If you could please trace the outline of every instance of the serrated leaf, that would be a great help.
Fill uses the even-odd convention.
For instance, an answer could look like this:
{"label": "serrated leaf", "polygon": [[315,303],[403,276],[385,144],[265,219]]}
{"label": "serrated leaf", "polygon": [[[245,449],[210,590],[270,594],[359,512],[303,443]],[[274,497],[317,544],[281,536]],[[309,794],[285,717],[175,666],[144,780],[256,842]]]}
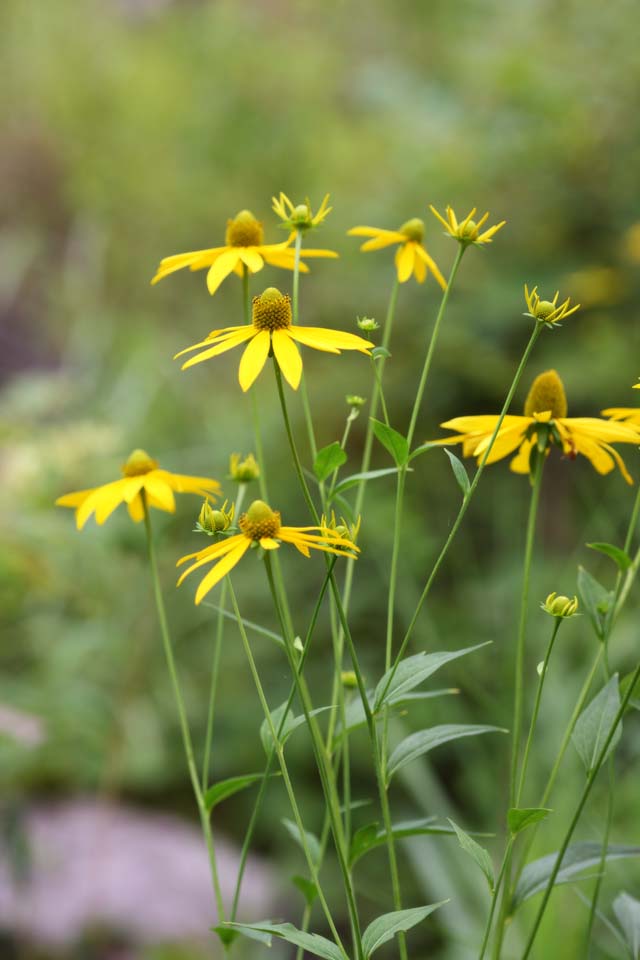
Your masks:
{"label": "serrated leaf", "polygon": [[640,956],[640,901],[623,891],[617,896],[612,905],[613,911],[623,932],[624,938],[629,949],[632,960],[639,960]]}
{"label": "serrated leaf", "polygon": [[[233,777],[226,779],[215,784],[208,788],[204,796],[205,805],[208,812],[211,812],[217,804],[238,792],[250,786],[259,780],[263,779],[264,773],[251,774]],[[269,776],[278,776],[275,773]]]}
{"label": "serrated leaf", "polygon": [[317,898],[318,894],[318,889],[316,884],[308,878],[300,875],[296,875],[291,878],[293,883],[302,894],[307,905],[311,907]]}
{"label": "serrated leaf", "polygon": [[[321,847],[320,842],[316,835],[310,831],[305,830],[305,837],[307,845],[312,861],[317,867],[321,858]],[[294,822],[286,818],[282,818],[281,822],[292,838],[304,853],[302,841],[298,827]]]}
{"label": "serrated leaf", "polygon": [[611,609],[613,598],[613,593],[607,590],[584,568],[580,565],[577,579],[578,591],[582,605],[586,610],[598,638],[602,639],[605,634],[608,615]]}
{"label": "serrated leaf", "polygon": [[418,924],[439,907],[448,902],[446,900],[426,906],[387,913],[377,918],[371,922],[364,932],[362,942],[365,957],[369,958],[377,948],[391,939],[399,932],[405,932]]}
{"label": "serrated leaf", "polygon": [[407,439],[394,429],[382,422],[371,418],[374,434],[379,441],[392,456],[397,466],[400,467],[407,463],[409,448]]}
{"label": "serrated leaf", "polygon": [[515,836],[526,828],[542,821],[553,811],[548,808],[510,808],[507,815],[507,822],[510,833]]}
{"label": "serrated leaf", "polygon": [[[312,934],[299,930],[291,923],[274,923],[267,920],[252,924],[228,923],[227,925],[242,934],[260,940],[270,946],[272,937],[274,936],[296,945],[325,960],[347,960],[346,956],[340,948],[333,942],[317,934]],[[262,938],[254,935],[263,934]]]}
{"label": "serrated leaf", "polygon": [[[282,725],[282,719],[287,707],[286,701],[274,709],[271,713],[273,725],[279,737],[280,743],[284,744],[294,731],[307,722],[304,714],[295,717],[289,709],[289,711]],[[260,729],[260,736],[263,747],[267,755],[272,751],[273,745],[270,726],[266,718],[262,723]],[[317,708],[310,712],[311,717],[332,708],[328,706],[326,707]]]}
{"label": "serrated leaf", "polygon": [[[531,897],[545,889],[555,866],[558,855],[556,851],[526,865],[522,872],[512,899],[510,908],[512,914],[523,903]],[[600,864],[602,855],[602,845],[598,843],[578,843],[568,847],[555,881],[555,885],[570,882],[588,867]],[[609,845],[606,857],[607,861],[640,856],[640,846]]]}
{"label": "serrated leaf", "polygon": [[317,452],[314,463],[314,472],[318,480],[322,482],[328,478],[332,473],[346,462],[347,456],[345,452],[338,441],[334,442],[324,447]]}
{"label": "serrated leaf", "polygon": [[455,478],[465,497],[469,491],[470,487],[470,482],[465,468],[463,464],[452,452],[445,448],[444,452],[446,453],[449,459]]}
{"label": "serrated leaf", "polygon": [[491,858],[487,850],[480,845],[451,819],[447,818],[454,829],[461,847],[475,862],[479,867],[485,876],[488,883],[490,892],[493,892],[495,884],[494,870]]}
{"label": "serrated leaf", "polygon": [[607,556],[614,561],[620,570],[624,572],[632,565],[632,558],[622,549],[611,544],[603,542],[594,542],[592,543],[587,543],[586,546]]}
{"label": "serrated leaf", "polygon": [[443,666],[449,662],[488,645],[490,641],[454,651],[445,651],[428,654],[423,652],[404,659],[398,665],[396,670],[391,669],[385,673],[377,685],[374,700],[374,707],[376,711],[392,699],[397,701],[400,695],[404,695],[416,687]]}
{"label": "serrated leaf", "polygon": [[398,474],[398,470],[395,466],[394,468],[387,468],[356,473],[349,476],[337,483],[332,495],[332,499],[349,489],[361,483],[387,476]]}
{"label": "serrated leaf", "polygon": [[488,725],[471,725],[445,724],[420,731],[407,737],[398,745],[389,758],[387,772],[388,780],[400,769],[407,764],[437,747],[445,743],[462,738],[492,732],[509,732],[504,729]]}
{"label": "serrated leaf", "polygon": [[[578,717],[572,735],[572,740],[585,766],[588,775],[593,769],[608,737],[621,704],[618,680],[618,674],[615,674]],[[618,743],[622,733],[622,723],[619,722],[603,760],[608,756]]]}

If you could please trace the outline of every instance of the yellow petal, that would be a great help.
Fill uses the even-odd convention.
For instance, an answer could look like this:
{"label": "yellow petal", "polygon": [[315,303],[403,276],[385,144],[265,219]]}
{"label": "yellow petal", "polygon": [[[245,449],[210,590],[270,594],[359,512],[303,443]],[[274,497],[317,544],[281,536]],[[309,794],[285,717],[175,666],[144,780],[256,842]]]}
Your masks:
{"label": "yellow petal", "polygon": [[534,441],[525,439],[521,445],[518,454],[512,460],[510,464],[510,469],[514,472],[520,474],[528,474],[530,470],[530,456],[531,450],[534,444]]}
{"label": "yellow petal", "polygon": [[251,386],[263,368],[269,353],[270,345],[270,335],[268,331],[264,330],[255,334],[247,346],[241,359],[239,370],[239,381],[242,389],[245,393]]}
{"label": "yellow petal", "polygon": [[239,248],[240,252],[240,258],[247,267],[251,273],[257,273],[264,267],[264,261],[262,257],[255,248],[249,247],[247,248]]}
{"label": "yellow petal", "polygon": [[175,492],[182,493],[195,493],[200,495],[215,496],[220,492],[220,484],[216,481],[210,478],[195,476],[177,474],[162,470],[157,470],[156,473],[164,479]]}
{"label": "yellow petal", "polygon": [[291,339],[287,330],[282,329],[273,331],[272,337],[273,351],[279,366],[285,378],[291,387],[295,390],[299,387],[302,372],[302,362],[299,351],[292,339]]}
{"label": "yellow petal", "polygon": [[311,249],[303,248],[301,255],[305,258],[339,258],[339,253],[325,249]]}
{"label": "yellow petal", "polygon": [[227,248],[211,248],[204,250],[194,251],[167,257],[162,259],[155,275],[151,281],[152,285],[156,284],[162,278],[197,261],[207,257],[215,258],[222,251]]}
{"label": "yellow petal", "polygon": [[[269,254],[263,256],[266,262],[271,265],[286,269],[293,270],[295,265],[293,257],[283,254]],[[301,273],[309,273],[309,267],[300,260],[299,268]]]}
{"label": "yellow petal", "polygon": [[188,560],[196,558],[195,562],[182,572],[177,582],[177,586],[180,586],[186,577],[192,572],[213,560],[217,560],[233,550],[239,545],[242,540],[248,540],[243,534],[238,534],[215,544],[198,552],[184,556],[178,560],[176,566],[179,566]]}
{"label": "yellow petal", "polygon": [[266,550],[274,550],[280,548],[280,543],[276,540],[272,538],[262,538],[259,542],[261,547]]}
{"label": "yellow petal", "polygon": [[198,605],[210,590],[239,562],[251,545],[251,541],[247,537],[242,537],[242,541],[231,551],[213,567],[211,571],[203,578],[196,592],[195,599],[195,604]]}
{"label": "yellow petal", "polygon": [[73,508],[80,506],[94,490],[96,488],[89,488],[91,489],[73,492],[62,496],[56,499],[55,505],[63,506]]}
{"label": "yellow petal", "polygon": [[376,237],[365,242],[359,249],[363,252],[370,252],[386,248],[392,245],[403,244],[406,242],[406,237],[401,234],[397,234],[389,231],[383,236]]}
{"label": "yellow petal", "polygon": [[414,275],[418,283],[422,283],[425,281],[427,274],[427,266],[423,259],[419,256],[416,256],[414,263]]}
{"label": "yellow petal", "polygon": [[446,281],[432,257],[428,253],[424,247],[419,244],[416,244],[416,254],[424,262],[435,278],[443,290],[446,290]]}
{"label": "yellow petal", "polygon": [[175,512],[175,499],[170,485],[157,471],[153,471],[143,476],[143,484],[144,488],[161,509],[171,513]]}
{"label": "yellow petal", "polygon": [[222,353],[232,349],[255,335],[255,330],[252,325],[246,325],[238,329],[238,332],[232,336],[226,338],[216,344],[212,347],[191,358],[182,365],[181,369],[184,370],[194,365],[207,360]]}
{"label": "yellow petal", "polygon": [[142,484],[142,477],[132,477],[130,478],[123,478],[95,489],[84,501],[79,507],[76,514],[76,521],[78,529],[82,529],[86,522],[94,511],[100,511],[101,520],[98,522],[103,523],[113,510],[123,501],[129,502],[139,490]]}
{"label": "yellow petal", "polygon": [[374,345],[360,336],[346,332],[327,328],[309,327],[303,327],[296,325],[288,329],[289,336],[301,343],[318,349],[335,350],[355,350],[369,355]]}
{"label": "yellow petal", "polygon": [[240,248],[233,247],[219,256],[210,268],[207,277],[207,284],[210,294],[214,294],[222,282],[233,270],[240,257]]}
{"label": "yellow petal", "polygon": [[136,523],[141,521],[144,517],[144,509],[141,496],[139,494],[133,498],[127,506],[130,517]]}

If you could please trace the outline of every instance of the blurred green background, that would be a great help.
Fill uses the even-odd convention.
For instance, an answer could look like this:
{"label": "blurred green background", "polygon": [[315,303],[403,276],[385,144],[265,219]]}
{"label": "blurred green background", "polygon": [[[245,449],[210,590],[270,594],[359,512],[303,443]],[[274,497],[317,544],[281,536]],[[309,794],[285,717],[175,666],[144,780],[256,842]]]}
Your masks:
{"label": "blurred green background", "polygon": [[[280,190],[315,207],[328,191],[335,211],[308,242],[340,251],[339,261],[314,261],[300,293],[303,322],[354,330],[356,314],[383,319],[394,272],[391,251],[362,255],[345,230],[358,223],[391,228],[416,215],[427,221],[427,246],[446,274],[456,250],[427,209],[451,203],[460,214],[476,205],[509,222],[490,247],[468,251],[448,311],[416,438],[439,436],[438,423],[455,415],[498,411],[529,333],[521,290],[526,281],[584,304],[562,329],[544,333],[518,395],[521,406],[532,376],[553,365],[566,382],[570,415],[596,415],[605,406],[634,404],[637,367],[640,242],[638,60],[632,0],[512,0],[372,0],[366,5],[332,2],[161,0],[4,0],[0,13],[2,55],[1,214],[0,583],[1,594],[0,705],[40,719],[43,739],[31,744],[4,733],[0,746],[5,865],[30,867],[24,822],[30,811],[89,797],[111,797],[144,812],[168,811],[195,820],[145,563],[143,533],[120,510],[106,526],[76,533],[71,512],[52,509],[56,495],[114,479],[132,447],[143,446],[168,469],[225,478],[230,452],[253,450],[248,404],[237,384],[238,351],[183,374],[171,356],[215,327],[242,322],[240,282],[232,275],[211,299],[202,274],[179,273],[151,289],[149,283],[160,257],[222,243],[227,218],[247,206],[265,223],[267,243],[283,239],[269,201]],[[489,470],[414,638],[414,649],[449,649],[491,639],[495,645],[451,666],[438,679],[461,690],[456,699],[425,701],[399,722],[406,731],[437,722],[510,723],[512,663],[528,485],[503,463]],[[634,494],[618,474],[603,479],[585,462],[552,458],[545,478],[532,591],[527,690],[531,699],[550,623],[536,606],[551,590],[574,594],[578,563],[612,583],[613,565],[584,548],[585,541],[622,542]],[[396,819],[438,814],[472,829],[500,832],[508,747],[482,737],[442,751],[410,767],[391,795]],[[488,899],[455,842],[418,840],[401,852],[407,905],[453,897],[451,903],[411,935],[413,957],[473,958]],[[202,746],[214,615],[192,605],[193,583],[174,592],[174,558],[203,545],[191,531],[200,504],[185,496],[174,516],[154,515],[170,614],[195,737]],[[459,495],[441,450],[420,458],[410,479],[398,596],[399,636],[457,509]],[[368,489],[353,607],[353,630],[371,682],[382,673],[384,596],[389,563],[394,485],[386,479]],[[222,687],[212,765],[215,779],[261,768],[260,712],[235,630],[225,635]],[[545,699],[530,784],[533,805],[596,646],[585,616],[563,628]],[[401,288],[386,387],[392,421],[400,430],[408,421],[418,370],[438,304],[438,288],[409,282]],[[305,368],[320,445],[342,436],[348,392],[371,396],[370,368],[363,359],[305,351]],[[213,955],[217,944],[117,946],[109,931],[57,948],[16,932],[5,909],[6,955],[20,958],[187,958]],[[273,381],[266,370],[257,385],[272,501],[292,524],[307,522],[280,423]],[[286,880],[304,865],[279,819],[290,814],[280,784],[270,790],[255,841],[264,865],[284,878],[277,911],[296,923],[303,901]],[[586,911],[570,887],[554,895],[535,956],[583,958]],[[620,749],[613,841],[637,841],[637,737],[629,734]],[[584,775],[572,754],[535,849],[538,856],[556,849]],[[323,565],[282,551],[298,632],[304,631]],[[304,731],[287,748],[311,828],[318,830],[323,812]],[[274,627],[260,565],[246,560],[235,579],[245,617]],[[366,918],[391,908],[383,851],[355,875]],[[273,706],[285,699],[289,678],[279,649],[255,636],[255,651]],[[626,673],[638,655],[634,596],[613,637],[612,668]],[[254,795],[247,791],[218,808],[215,831],[240,844]],[[328,622],[324,611],[309,669],[318,704],[329,702]],[[601,895],[605,914],[619,889],[640,893],[638,864],[611,865]],[[374,796],[366,738],[354,736],[354,795]],[[605,793],[599,786],[580,828],[580,839],[598,840],[604,823]],[[347,473],[359,468],[367,408],[352,430]],[[621,957],[621,947],[598,923],[593,957]],[[290,274],[267,266],[251,287],[290,286]],[[250,943],[234,947],[238,956],[261,957],[265,948]],[[625,451],[632,474],[640,475],[637,451]],[[302,439],[300,398],[289,395]],[[375,466],[389,465],[377,448]]]}

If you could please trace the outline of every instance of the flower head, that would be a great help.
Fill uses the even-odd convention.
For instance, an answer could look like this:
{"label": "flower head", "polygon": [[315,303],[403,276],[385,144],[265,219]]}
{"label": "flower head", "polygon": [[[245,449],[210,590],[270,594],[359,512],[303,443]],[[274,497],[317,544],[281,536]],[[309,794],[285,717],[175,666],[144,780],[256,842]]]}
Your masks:
{"label": "flower head", "polygon": [[282,525],[280,513],[261,500],[255,500],[239,519],[240,533],[223,540],[198,552],[182,557],[178,562],[178,566],[190,560],[195,560],[179,577],[178,586],[194,570],[212,561],[216,562],[200,583],[195,596],[195,603],[199,604],[209,591],[228,573],[234,568],[251,546],[259,546],[266,550],[278,549],[283,542],[292,544],[306,557],[310,557],[310,548],[352,558],[356,557],[358,549],[350,540],[325,527],[290,527]]}
{"label": "flower head", "polygon": [[228,501],[225,501],[219,509],[213,509],[207,497],[201,508],[196,525],[196,531],[205,533],[209,536],[224,532],[229,529],[233,521],[235,510],[233,503],[228,510]]}
{"label": "flower head", "polygon": [[547,597],[545,602],[540,606],[544,611],[556,618],[569,618],[577,614],[578,606],[578,600],[576,596],[570,598],[553,592]]}
{"label": "flower head", "polygon": [[239,370],[239,381],[243,391],[247,391],[260,373],[271,351],[288,383],[296,390],[299,385],[302,372],[302,361],[295,341],[321,351],[338,354],[343,350],[355,350],[370,356],[372,344],[357,335],[330,329],[293,325],[290,298],[275,288],[268,288],[259,296],[253,298],[252,324],[229,327],[212,331],[206,339],[187,348],[176,355],[177,357],[194,350],[204,349],[183,364],[184,369],[209,359],[245,342],[249,341],[241,359]]}
{"label": "flower head", "polygon": [[394,245],[398,246],[395,259],[397,274],[399,282],[406,282],[413,274],[418,282],[424,282],[429,271],[431,272],[443,290],[446,290],[446,282],[437,265],[424,246],[424,222],[419,218],[411,218],[395,231],[364,226],[357,226],[347,231],[350,236],[370,237],[360,248],[364,252],[377,250]]}
{"label": "flower head", "polygon": [[361,317],[358,316],[356,319],[356,323],[359,329],[365,332],[372,332],[379,329],[380,325],[374,318],[366,317],[367,316]]}
{"label": "flower head", "polygon": [[451,206],[446,206],[446,219],[430,204],[431,211],[444,227],[448,235],[466,246],[471,244],[480,245],[492,242],[493,236],[506,224],[504,220],[481,233],[480,230],[490,215],[487,211],[477,222],[473,218],[476,212],[475,206],[463,220],[458,221],[455,213]]}
{"label": "flower head", "polygon": [[[505,415],[486,461],[487,465],[517,452],[510,466],[514,472],[525,474],[530,473],[530,457],[536,447],[548,453],[551,446],[558,446],[570,460],[581,454],[589,460],[599,474],[609,474],[617,465],[628,484],[633,482],[621,457],[611,444],[616,443],[638,443],[638,432],[633,427],[603,419],[585,417],[567,418],[567,402],[563,383],[555,370],[549,370],[535,378],[525,403],[524,416]],[[476,457],[479,464],[483,459],[499,419],[497,415],[463,416],[444,422],[440,426],[458,432],[454,436],[436,441],[440,445],[462,443],[463,455]]]}
{"label": "flower head", "polygon": [[77,529],[82,529],[91,514],[95,513],[96,522],[101,526],[120,503],[126,503],[131,517],[136,523],[144,518],[144,501],[150,506],[171,513],[175,512],[174,492],[183,493],[194,493],[204,498],[219,493],[220,486],[217,481],[207,478],[175,474],[159,468],[158,462],[150,457],[144,450],[135,449],[122,467],[123,477],[99,487],[66,494],[56,500],[56,505],[75,508]]}
{"label": "flower head", "polygon": [[281,191],[278,198],[272,197],[272,208],[282,221],[282,226],[292,231],[299,232],[305,232],[322,224],[333,208],[328,206],[329,194],[325,195],[319,209],[313,214],[308,197],[303,204],[294,205],[287,195]]}
{"label": "flower head", "polygon": [[[175,271],[188,267],[192,271],[208,268],[207,281],[209,292],[213,295],[226,277],[233,271],[242,277],[243,272],[256,273],[262,269],[265,263],[290,270],[294,270],[295,252],[291,245],[291,238],[276,244],[265,244],[263,224],[247,209],[240,211],[235,218],[228,220],[224,246],[174,255],[163,259],[152,281],[152,285]],[[305,251],[304,256],[338,256],[331,251],[316,251]],[[301,261],[298,268],[303,272],[308,272],[308,266]]]}
{"label": "flower head", "polygon": [[237,453],[233,453],[230,457],[229,470],[229,476],[236,482],[242,484],[250,482],[259,478],[260,474],[259,466],[252,453],[242,460],[241,455]]}
{"label": "flower head", "polygon": [[524,314],[549,327],[558,326],[560,321],[579,310],[580,304],[570,307],[570,297],[558,305],[559,291],[555,292],[553,300],[541,300],[537,292],[537,285],[530,292],[526,283],[524,287],[525,300],[529,311]]}

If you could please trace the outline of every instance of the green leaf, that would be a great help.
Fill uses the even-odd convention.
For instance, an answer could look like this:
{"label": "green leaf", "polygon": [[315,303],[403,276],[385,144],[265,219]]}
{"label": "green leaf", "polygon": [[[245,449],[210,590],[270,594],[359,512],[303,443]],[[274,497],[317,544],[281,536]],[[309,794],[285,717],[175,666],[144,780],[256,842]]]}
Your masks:
{"label": "green leaf", "polygon": [[392,456],[397,466],[400,467],[407,463],[409,448],[407,439],[394,429],[382,422],[371,418],[373,426],[373,431],[376,437]]}
{"label": "green leaf", "polygon": [[605,633],[607,622],[607,616],[612,605],[613,593],[605,589],[587,570],[580,566],[578,570],[578,590],[582,604],[586,610],[598,638],[602,639]]}
{"label": "green leaf", "polygon": [[410,454],[408,460],[410,462],[422,454],[436,447],[441,447],[442,443],[431,441],[422,444],[415,448]]}
{"label": "green leaf", "polygon": [[[208,812],[211,812],[215,806],[224,800],[238,792],[248,787],[257,781],[263,779],[265,773],[256,773],[240,776],[232,777],[219,782],[208,788],[204,796],[205,805]],[[271,777],[279,775],[275,773],[270,775]]]}
{"label": "green leaf", "polygon": [[382,915],[370,923],[364,932],[362,942],[365,957],[369,958],[378,947],[392,939],[399,932],[405,932],[418,924],[439,907],[448,902],[446,900],[426,906],[392,912]]}
{"label": "green leaf", "polygon": [[[280,743],[284,744],[286,741],[295,730],[306,723],[306,719],[303,713],[297,717],[289,710],[281,730],[282,718],[285,712],[287,705],[286,701],[271,712],[271,716],[274,727],[279,736]],[[260,736],[263,747],[268,756],[273,747],[273,743],[270,726],[265,717],[260,728]],[[325,707],[317,708],[309,713],[313,716],[330,709],[330,705]]]}
{"label": "green leaf", "polygon": [[488,851],[479,844],[452,820],[448,818],[449,822],[454,829],[461,847],[476,863],[480,868],[487,880],[490,892],[493,892],[495,885],[494,871],[492,861]]}
{"label": "green leaf", "polygon": [[467,472],[462,462],[455,455],[445,448],[444,452],[447,454],[456,480],[462,491],[465,498],[470,488],[470,483]]}
{"label": "green leaf", "polygon": [[544,820],[553,811],[548,808],[510,808],[507,815],[507,822],[510,833],[515,836],[528,827]]}
{"label": "green leaf", "polygon": [[[573,731],[572,740],[585,766],[588,775],[592,771],[608,737],[621,704],[618,680],[618,674],[615,674],[579,716]],[[607,750],[604,760],[616,746],[622,734],[622,724],[619,723]]]}
{"label": "green leaf", "polygon": [[332,473],[346,462],[347,456],[345,452],[337,440],[321,449],[317,453],[314,464],[314,472],[318,480],[322,482],[328,478]]}
{"label": "green leaf", "polygon": [[377,479],[383,477],[393,475],[398,473],[398,468],[389,468],[367,471],[354,474],[347,477],[340,481],[336,486],[333,492],[333,498],[349,489],[363,482]]}
{"label": "green leaf", "polygon": [[391,755],[388,762],[387,776],[389,780],[400,769],[408,763],[445,743],[465,737],[473,736],[491,732],[509,732],[504,729],[487,725],[471,725],[445,724],[417,732],[404,739],[396,748]]}
{"label": "green leaf", "polygon": [[[273,641],[280,646],[284,648],[284,641],[280,635],[260,625],[241,617],[242,624],[249,630],[251,630]],[[214,610],[235,623],[237,623],[237,618],[234,612],[229,611],[209,601],[203,601],[201,605]]]}
{"label": "green leaf", "polygon": [[377,685],[374,700],[374,707],[377,712],[384,704],[393,701],[397,702],[400,697],[417,686],[447,663],[485,646],[493,641],[483,643],[455,651],[446,651],[427,654],[423,652],[404,659],[400,662],[395,670],[391,669],[385,673]]}
{"label": "green leaf", "polygon": [[623,891],[617,896],[612,905],[614,913],[624,935],[632,960],[639,960],[640,956],[640,901]]}
{"label": "green leaf", "polygon": [[315,883],[308,878],[300,875],[296,875],[291,878],[293,883],[303,895],[306,903],[310,908],[318,897],[318,889]]}
{"label": "green leaf", "polygon": [[[352,866],[365,854],[371,850],[387,844],[387,834],[386,829],[380,827],[379,822],[372,822],[358,829],[354,834],[352,838],[349,855],[349,862]],[[412,836],[451,833],[448,828],[436,825],[436,816],[409,821],[400,822],[392,826],[392,834],[395,840]]]}
{"label": "green leaf", "polygon": [[311,934],[300,930],[290,923],[274,923],[267,920],[252,924],[228,923],[227,925],[242,934],[271,946],[272,938],[274,936],[301,947],[316,956],[329,960],[347,960],[346,956],[340,948],[333,942],[317,934]]}
{"label": "green leaf", "polygon": [[[233,930],[221,924],[212,928],[212,929],[218,936],[224,947],[228,947],[236,940],[239,935],[238,931]],[[263,938],[262,942],[266,942]]]}
{"label": "green leaf", "polygon": [[[320,862],[321,856],[321,847],[320,842],[316,835],[310,831],[305,830],[305,837],[307,845],[312,860],[315,866]],[[304,850],[298,827],[294,822],[286,818],[280,820],[287,831],[303,852]]]}
{"label": "green leaf", "polygon": [[[635,671],[632,671],[625,676],[620,682],[619,689],[621,700],[624,700],[627,691],[632,682],[635,675]],[[627,703],[627,711],[631,708],[638,710],[640,710],[640,700],[634,698],[633,693]],[[640,694],[640,677],[636,682],[634,688],[634,693]]]}
{"label": "green leaf", "polygon": [[[510,910],[513,914],[523,902],[545,889],[555,866],[558,853],[554,852],[526,865],[519,880],[510,905]],[[602,847],[601,843],[580,843],[569,846],[563,859],[561,868],[556,878],[555,885],[570,882],[586,869],[601,863]],[[640,846],[609,845],[606,857],[607,861],[640,856]]]}
{"label": "green leaf", "polygon": [[374,360],[383,359],[388,359],[391,355],[390,351],[386,348],[382,346],[375,346],[371,352],[371,356]]}
{"label": "green leaf", "polygon": [[621,571],[627,570],[632,565],[632,559],[625,551],[611,544],[602,542],[586,543],[587,548],[595,550],[606,555],[612,559]]}

